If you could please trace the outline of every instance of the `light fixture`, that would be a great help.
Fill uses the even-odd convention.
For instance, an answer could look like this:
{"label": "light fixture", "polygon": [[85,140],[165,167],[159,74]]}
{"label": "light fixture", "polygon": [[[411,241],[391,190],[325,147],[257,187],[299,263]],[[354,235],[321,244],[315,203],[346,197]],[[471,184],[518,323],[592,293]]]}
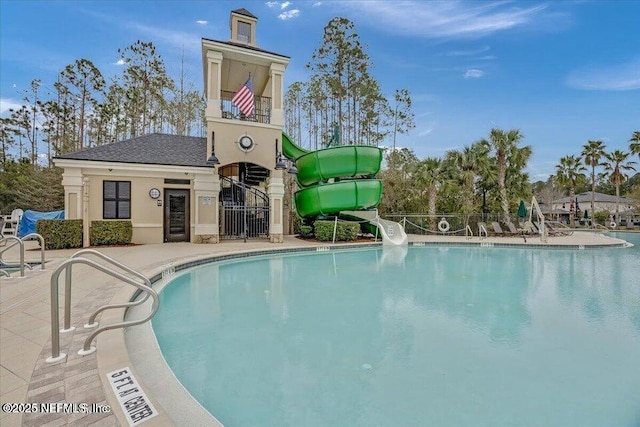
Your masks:
{"label": "light fixture", "polygon": [[220,164],[220,163],[219,159],[215,156],[215,132],[212,132],[212,150],[211,155],[207,160],[207,165],[215,167],[216,165]]}
{"label": "light fixture", "polygon": [[298,174],[298,170],[295,164],[295,162],[293,162],[292,161],[291,166],[288,171],[289,174]]}
{"label": "light fixture", "polygon": [[278,150],[278,140],[276,137],[275,144],[275,157],[276,161],[275,168],[277,170],[282,170],[287,169],[287,164],[285,159],[283,155]]}
{"label": "light fixture", "polygon": [[276,170],[282,170],[287,169],[287,163],[286,161],[282,155],[280,155],[277,157],[277,161],[275,167]]}

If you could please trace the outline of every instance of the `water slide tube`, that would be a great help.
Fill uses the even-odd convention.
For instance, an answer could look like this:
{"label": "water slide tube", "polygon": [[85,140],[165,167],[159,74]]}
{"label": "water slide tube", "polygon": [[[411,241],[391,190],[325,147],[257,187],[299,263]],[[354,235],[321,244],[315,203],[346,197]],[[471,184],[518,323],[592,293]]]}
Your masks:
{"label": "water slide tube", "polygon": [[[385,244],[406,244],[406,235],[400,224],[380,219],[375,211],[365,211],[376,207],[380,203],[382,192],[382,182],[373,176],[379,172],[382,159],[382,150],[376,147],[355,145],[334,147],[315,151],[308,151],[296,145],[284,132],[282,138],[283,155],[294,162],[298,170],[297,179],[300,190],[294,194],[296,209],[299,216],[304,218],[335,214],[350,210],[350,215],[369,221],[380,229]],[[394,231],[388,236],[390,229],[397,230],[394,237]],[[404,239],[397,238],[403,233]]]}

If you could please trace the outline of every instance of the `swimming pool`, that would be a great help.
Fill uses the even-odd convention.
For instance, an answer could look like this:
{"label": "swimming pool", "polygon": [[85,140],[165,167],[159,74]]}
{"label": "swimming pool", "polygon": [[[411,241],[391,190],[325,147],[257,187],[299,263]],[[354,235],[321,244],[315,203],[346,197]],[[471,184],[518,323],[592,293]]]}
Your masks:
{"label": "swimming pool", "polygon": [[584,250],[416,246],[405,253],[380,249],[293,254],[240,259],[197,267],[173,279],[161,292],[161,306],[152,324],[164,357],[179,380],[201,404],[227,426],[488,425],[636,426],[640,421],[640,369],[640,234],[618,235],[635,244],[635,248]]}

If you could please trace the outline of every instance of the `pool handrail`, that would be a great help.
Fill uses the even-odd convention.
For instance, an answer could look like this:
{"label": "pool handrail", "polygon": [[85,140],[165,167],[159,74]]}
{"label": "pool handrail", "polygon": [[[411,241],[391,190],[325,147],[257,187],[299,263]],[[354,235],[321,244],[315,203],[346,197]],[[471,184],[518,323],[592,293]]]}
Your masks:
{"label": "pool handrail", "polygon": [[[52,343],[52,356],[46,359],[46,363],[54,363],[66,359],[66,354],[60,352],[60,332],[64,332],[59,329],[59,277],[63,270],[68,272],[71,265],[80,264],[84,264],[92,267],[104,273],[131,285],[148,294],[153,298],[152,308],[149,314],[142,319],[119,322],[101,327],[88,336],[84,342],[83,349],[77,352],[80,355],[87,355],[95,352],[96,348],[91,346],[91,343],[96,336],[102,332],[118,328],[123,328],[140,324],[148,321],[155,315],[159,307],[159,298],[157,293],[149,286],[140,283],[136,280],[97,262],[91,259],[80,257],[73,257],[64,261],[56,268],[51,277],[51,321]],[[118,303],[99,308],[100,311],[110,308],[115,308],[120,305]],[[121,264],[105,256],[109,261],[113,261],[117,264]],[[65,309],[69,308],[70,305],[65,304]],[[69,328],[65,330],[73,330],[73,328]],[[71,276],[67,273],[66,276]]]}
{"label": "pool handrail", "polygon": [[480,240],[484,240],[482,236],[484,232],[484,238],[488,238],[488,232],[486,226],[486,224],[482,222],[481,222],[479,223],[478,224],[478,232]]}
{"label": "pool handrail", "polygon": [[31,233],[21,238],[23,242],[27,240],[32,240],[30,239],[38,240],[40,244],[40,255],[41,261],[40,259],[41,270],[45,270],[45,242],[43,236],[37,233]]}
{"label": "pool handrail", "polygon": [[465,230],[465,236],[467,240],[471,239],[473,237],[473,233],[471,228],[468,223],[467,225],[466,223]]}
{"label": "pool handrail", "polygon": [[[21,245],[20,246],[20,260],[18,265],[20,269],[20,277],[24,277],[25,262],[24,261],[24,242],[19,238],[15,236],[5,236],[0,240],[7,241],[12,240],[15,242],[12,244],[7,246],[0,251],[0,262],[2,259],[2,254],[13,247],[17,244]],[[27,268],[31,269],[31,265]],[[9,265],[11,264],[6,264]]]}
{"label": "pool handrail", "polygon": [[[14,236],[6,236],[0,240],[4,241],[13,240],[13,244],[8,245],[1,250],[0,251],[0,261],[3,265],[2,254],[13,247],[18,244],[20,245],[20,260],[18,266],[21,272],[21,277],[24,277],[24,268],[33,269],[31,265],[25,262],[24,257],[24,242],[27,240],[35,239],[39,240],[41,256],[40,259],[41,270],[44,270],[45,258],[45,247],[44,238],[39,234],[35,233],[31,233],[21,238]],[[4,270],[1,271],[10,278],[10,274]],[[5,264],[9,266],[13,266],[13,264]]]}
{"label": "pool handrail", "polygon": [[[145,276],[122,263],[94,249],[83,249],[74,253],[70,258],[77,258],[83,255],[93,255],[104,260],[126,272],[142,280],[147,287],[152,288],[151,281]],[[117,308],[126,308],[143,304],[149,298],[150,294],[146,292],[143,298],[132,302],[118,304],[106,305],[99,308],[90,316],[88,323],[83,326],[88,329],[98,326],[95,319],[99,313],[108,309]],[[64,329],[70,329],[71,278],[72,274],[72,268],[70,265],[68,269],[65,273],[65,320]]]}

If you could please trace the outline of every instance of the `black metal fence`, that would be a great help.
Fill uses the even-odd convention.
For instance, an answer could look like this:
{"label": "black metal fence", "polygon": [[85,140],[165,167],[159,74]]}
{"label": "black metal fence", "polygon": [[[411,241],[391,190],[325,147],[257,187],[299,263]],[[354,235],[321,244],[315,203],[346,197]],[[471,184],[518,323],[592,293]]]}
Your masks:
{"label": "black metal fence", "polygon": [[270,211],[268,195],[260,190],[227,177],[221,177],[220,216],[220,238],[225,240],[265,238],[269,238],[269,217]]}
{"label": "black metal fence", "polygon": [[259,96],[254,96],[254,106],[255,104],[254,112],[251,116],[247,116],[242,113],[235,104],[232,103],[232,98],[234,97],[235,93],[227,91],[221,91],[221,104],[222,118],[250,121],[268,124],[270,123],[271,102],[271,98]]}

